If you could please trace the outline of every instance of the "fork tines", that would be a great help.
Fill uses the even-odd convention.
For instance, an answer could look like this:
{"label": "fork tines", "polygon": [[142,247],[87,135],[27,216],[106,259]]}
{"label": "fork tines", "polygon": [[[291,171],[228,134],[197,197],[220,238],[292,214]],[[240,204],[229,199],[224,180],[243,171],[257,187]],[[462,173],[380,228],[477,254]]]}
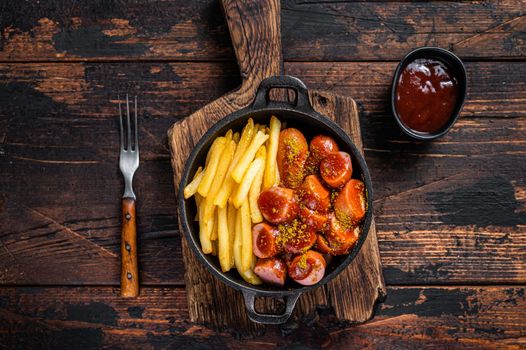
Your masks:
{"label": "fork tines", "polygon": [[[119,120],[120,126],[121,146],[121,150],[126,151],[138,151],[138,135],[137,112],[137,96],[134,96],[134,119],[132,124],[130,114],[129,97],[126,93],[126,118],[123,117],[120,98],[118,96],[119,102],[119,114],[120,116]],[[134,140],[132,145],[132,128],[134,133]],[[126,124],[126,133],[124,133],[124,124]]]}

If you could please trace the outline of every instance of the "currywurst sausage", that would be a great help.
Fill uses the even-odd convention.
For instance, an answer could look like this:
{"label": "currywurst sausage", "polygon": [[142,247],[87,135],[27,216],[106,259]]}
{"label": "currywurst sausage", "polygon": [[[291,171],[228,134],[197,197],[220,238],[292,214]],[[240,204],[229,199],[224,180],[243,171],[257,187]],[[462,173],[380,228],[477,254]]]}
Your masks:
{"label": "currywurst sausage", "polygon": [[276,158],[283,186],[293,189],[298,188],[301,184],[305,175],[305,164],[309,153],[308,150],[308,144],[303,134],[298,130],[294,128],[288,128],[281,131],[279,138],[278,149]]}
{"label": "currywurst sausage", "polygon": [[259,259],[254,268],[254,273],[258,275],[264,282],[275,285],[280,286],[284,286],[287,273],[287,268],[285,263],[281,259],[277,258],[268,258],[264,259]]}
{"label": "currywurst sausage", "polygon": [[328,155],[321,161],[320,166],[320,173],[322,178],[329,187],[336,188],[340,188],[351,178],[352,174],[352,163],[351,158],[349,154],[345,152],[335,152]]}
{"label": "currywurst sausage", "polygon": [[290,277],[298,283],[307,286],[318,283],[323,277],[325,273],[326,262],[321,254],[312,250],[310,250],[303,254],[296,256],[289,265],[288,272]]}
{"label": "currywurst sausage", "polygon": [[278,230],[274,227],[266,223],[260,223],[255,225],[252,229],[253,239],[253,251],[255,255],[259,258],[265,258],[272,257],[280,253],[280,250],[277,242]]}
{"label": "currywurst sausage", "polygon": [[297,217],[299,211],[299,207],[297,203],[292,189],[275,186],[260,193],[258,200],[258,206],[264,218],[269,222],[276,225],[290,221]]}

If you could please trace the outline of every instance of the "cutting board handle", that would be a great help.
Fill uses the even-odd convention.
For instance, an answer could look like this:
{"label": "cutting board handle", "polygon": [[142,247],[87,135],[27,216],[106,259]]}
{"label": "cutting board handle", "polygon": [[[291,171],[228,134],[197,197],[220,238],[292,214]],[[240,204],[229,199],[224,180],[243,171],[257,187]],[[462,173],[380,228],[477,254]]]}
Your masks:
{"label": "cutting board handle", "polygon": [[280,0],[221,0],[240,71],[242,79],[241,93],[254,94],[261,81],[268,77],[282,74],[282,60],[280,20]]}

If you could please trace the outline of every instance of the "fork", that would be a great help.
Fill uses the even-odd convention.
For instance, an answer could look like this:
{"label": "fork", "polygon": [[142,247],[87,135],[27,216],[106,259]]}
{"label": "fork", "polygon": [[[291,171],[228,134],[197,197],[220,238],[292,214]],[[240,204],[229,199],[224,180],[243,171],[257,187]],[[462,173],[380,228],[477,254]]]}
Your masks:
{"label": "fork", "polygon": [[[134,97],[134,110],[133,127],[134,131],[132,137],[132,128],[130,114],[130,106],[128,94],[126,96],[126,116],[123,116],[120,99],[119,98],[119,105],[120,139],[121,141],[120,150],[119,167],[124,178],[125,188],[122,200],[122,220],[121,243],[121,296],[126,297],[136,297],[139,293],[139,283],[137,251],[136,216],[136,197],[132,187],[133,176],[139,165],[139,152],[138,135],[137,112],[137,96]],[[126,121],[126,134],[124,131],[124,118]]]}

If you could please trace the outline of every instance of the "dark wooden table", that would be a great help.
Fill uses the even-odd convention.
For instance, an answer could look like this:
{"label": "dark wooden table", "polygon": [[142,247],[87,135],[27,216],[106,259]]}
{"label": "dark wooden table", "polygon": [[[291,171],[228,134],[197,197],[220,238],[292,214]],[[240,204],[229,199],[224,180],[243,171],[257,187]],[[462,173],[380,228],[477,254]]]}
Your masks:
{"label": "dark wooden table", "polygon": [[[526,348],[526,1],[420,2],[282,1],[282,35],[286,73],[300,77],[311,87],[354,97],[362,107],[361,121],[366,155],[375,187],[375,213],[388,296],[369,323],[355,326],[338,324],[330,310],[320,309],[316,314],[270,330],[265,335],[240,342],[241,335],[231,330],[216,332],[189,322],[166,131],[172,123],[239,85],[240,80],[223,18],[217,1],[88,1],[51,0],[38,2],[2,1],[0,9],[0,348],[144,348],[332,348]],[[412,48],[429,44],[451,49],[466,62],[470,90],[462,116],[448,135],[432,143],[411,142],[400,133],[389,110],[389,84],[398,60]],[[120,197],[123,184],[118,168],[117,92],[140,94],[142,162],[136,180],[142,289],[140,298],[130,300],[119,298]]]}

